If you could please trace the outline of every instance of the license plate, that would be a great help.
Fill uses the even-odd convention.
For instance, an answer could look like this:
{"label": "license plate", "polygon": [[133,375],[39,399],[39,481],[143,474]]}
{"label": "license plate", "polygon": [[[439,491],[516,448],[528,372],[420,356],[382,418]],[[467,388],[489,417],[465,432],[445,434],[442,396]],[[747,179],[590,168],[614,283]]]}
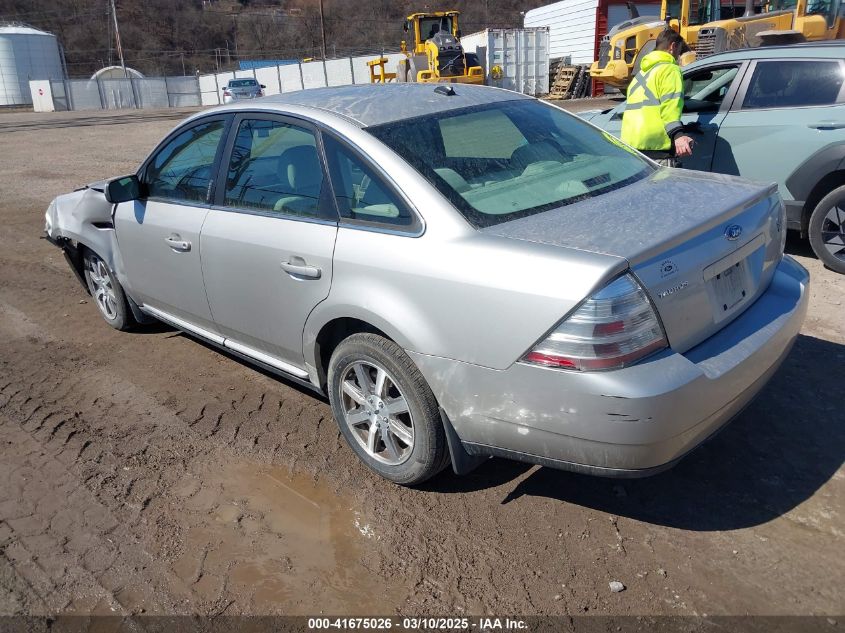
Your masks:
{"label": "license plate", "polygon": [[745,268],[745,261],[743,260],[718,273],[712,280],[714,287],[717,304],[723,313],[729,312],[744,300],[747,295]]}

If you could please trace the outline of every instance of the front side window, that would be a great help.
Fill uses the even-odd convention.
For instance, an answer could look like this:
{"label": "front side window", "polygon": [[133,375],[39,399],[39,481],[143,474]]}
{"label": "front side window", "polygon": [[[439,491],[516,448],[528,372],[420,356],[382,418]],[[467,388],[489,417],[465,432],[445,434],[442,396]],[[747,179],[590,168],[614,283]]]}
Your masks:
{"label": "front side window", "polygon": [[355,221],[387,226],[408,227],[415,224],[415,218],[398,196],[386,186],[382,180],[365,164],[343,145],[329,136],[323,135],[327,158],[329,165],[334,192],[341,217]]}
{"label": "front side window", "polygon": [[752,76],[741,109],[754,109],[828,105],[836,103],[845,76],[838,61],[800,61],[779,60],[775,61],[758,62]]}
{"label": "front side window", "polygon": [[144,179],[149,197],[203,202],[207,201],[210,185],[214,178],[212,171],[217,149],[223,134],[224,123],[221,119],[195,126],[179,134],[165,145],[155,156],[148,165]]}
{"label": "front side window", "polygon": [[720,106],[738,73],[738,65],[720,68],[702,70],[686,75],[684,80],[685,86],[685,105],[690,101],[706,101],[715,108]]}
{"label": "front side window", "polygon": [[232,207],[308,217],[318,217],[320,209],[320,196],[323,184],[323,173],[314,133],[310,130],[279,121],[251,119],[245,119],[240,122],[228,166],[224,199],[224,205]]}
{"label": "front side window", "polygon": [[524,99],[460,109],[367,128],[369,132],[402,156],[440,191],[474,226],[485,227],[599,195],[646,177],[654,169],[645,159],[609,135],[558,109],[535,100]]}

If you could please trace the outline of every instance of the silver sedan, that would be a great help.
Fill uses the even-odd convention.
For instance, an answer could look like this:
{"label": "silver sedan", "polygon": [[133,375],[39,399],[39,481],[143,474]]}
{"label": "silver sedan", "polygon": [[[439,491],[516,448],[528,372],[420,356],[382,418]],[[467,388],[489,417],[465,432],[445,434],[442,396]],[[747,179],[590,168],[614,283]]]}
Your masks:
{"label": "silver sedan", "polygon": [[807,308],[808,273],[783,252],[786,231],[784,208],[775,186],[753,185],[734,177],[663,169],[600,130],[548,104],[512,92],[470,85],[401,84],[308,90],[205,111],[186,120],[167,136],[134,173],[55,198],[46,214],[46,237],[62,248],[108,324],[122,331],[157,319],[327,396],[343,436],[365,465],[390,480],[411,486],[449,466],[462,474],[492,455],[606,476],[643,476],[667,468],[719,429],[750,402],[788,355]]}

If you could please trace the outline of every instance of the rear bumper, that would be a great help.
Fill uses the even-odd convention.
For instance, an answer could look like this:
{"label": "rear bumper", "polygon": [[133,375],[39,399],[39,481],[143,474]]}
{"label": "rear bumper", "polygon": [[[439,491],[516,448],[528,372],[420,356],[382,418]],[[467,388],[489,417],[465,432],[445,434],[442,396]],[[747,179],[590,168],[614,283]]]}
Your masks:
{"label": "rear bumper", "polygon": [[446,359],[411,353],[412,357],[423,372],[469,454],[494,455],[570,470],[614,477],[646,476],[668,468],[722,427],[752,401],[787,356],[803,322],[808,302],[808,272],[787,255],[780,263],[769,288],[752,306],[723,330],[682,355],[668,349],[629,368],[608,372],[576,373],[516,364],[505,370],[494,370]]}

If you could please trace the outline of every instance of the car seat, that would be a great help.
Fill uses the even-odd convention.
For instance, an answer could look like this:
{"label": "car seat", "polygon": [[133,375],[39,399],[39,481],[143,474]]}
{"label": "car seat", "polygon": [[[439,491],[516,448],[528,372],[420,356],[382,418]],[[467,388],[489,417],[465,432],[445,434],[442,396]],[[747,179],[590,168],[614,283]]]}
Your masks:
{"label": "car seat", "polygon": [[315,215],[318,209],[318,205],[323,179],[323,173],[316,147],[309,145],[303,145],[287,149],[282,153],[278,161],[278,172],[282,183],[287,183],[287,187],[282,196],[274,205],[274,210],[299,215]]}

